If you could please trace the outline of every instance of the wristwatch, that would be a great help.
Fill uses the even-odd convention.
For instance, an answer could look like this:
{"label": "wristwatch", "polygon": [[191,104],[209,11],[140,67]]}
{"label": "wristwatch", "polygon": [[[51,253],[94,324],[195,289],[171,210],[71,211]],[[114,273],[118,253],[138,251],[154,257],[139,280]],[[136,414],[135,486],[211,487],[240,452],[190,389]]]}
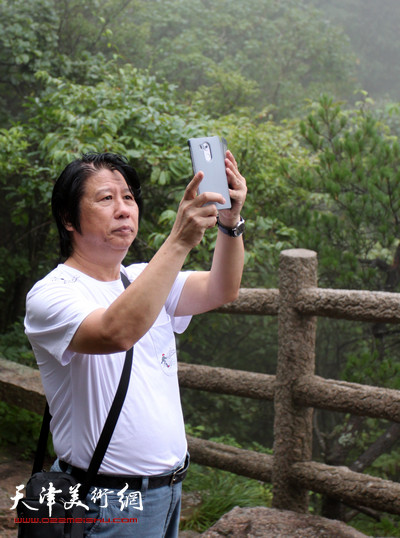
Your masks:
{"label": "wristwatch", "polygon": [[237,223],[235,227],[231,228],[225,226],[220,223],[219,218],[218,216],[217,218],[217,224],[220,230],[227,235],[231,236],[232,237],[238,237],[244,233],[245,229],[245,221],[241,216],[239,222]]}

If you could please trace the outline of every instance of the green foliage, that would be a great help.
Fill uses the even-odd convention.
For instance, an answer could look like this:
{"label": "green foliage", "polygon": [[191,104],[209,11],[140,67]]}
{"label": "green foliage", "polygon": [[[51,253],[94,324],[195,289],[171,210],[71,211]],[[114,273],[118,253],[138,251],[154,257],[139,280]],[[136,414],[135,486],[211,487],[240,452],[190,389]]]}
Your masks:
{"label": "green foliage", "polygon": [[5,290],[0,296],[3,303],[0,316],[0,327],[4,330],[5,325],[12,324],[23,312],[26,290],[24,279],[32,274],[32,270],[37,264],[37,250],[47,236],[49,224],[49,201],[50,185],[42,182],[47,173],[44,167],[31,161],[29,157],[29,128],[18,125],[7,130],[3,128],[0,132],[0,187],[2,194],[0,201],[0,221],[2,232],[0,240],[0,283]]}
{"label": "green foliage", "polygon": [[33,91],[35,86],[33,76],[37,69],[49,69],[57,55],[57,20],[53,7],[55,3],[51,0],[36,0],[32,1],[18,0],[13,1],[1,0],[0,5],[0,78],[0,116],[3,126],[5,119],[9,123],[10,118],[21,117],[21,106],[22,96],[28,95]]}
{"label": "green foliage", "polygon": [[248,105],[259,110],[272,104],[278,117],[292,116],[301,108],[306,97],[316,97],[323,88],[341,97],[356,87],[352,74],[355,66],[346,37],[340,29],[327,22],[322,13],[311,7],[305,1],[287,0],[283,3],[276,0],[258,0],[248,3],[237,0],[219,0],[211,4],[202,0],[171,0],[163,2],[156,0],[95,0],[58,2],[54,0],[33,0],[12,2],[3,0],[0,5],[3,23],[0,71],[4,89],[13,90],[10,96],[4,90],[4,117],[10,107],[19,118],[23,96],[36,93],[41,88],[34,78],[36,72],[44,70],[56,77],[62,76],[78,82],[85,81],[87,64],[101,63],[117,54],[126,62],[146,70],[178,86],[186,99],[205,112],[218,116]]}
{"label": "green foliage", "polygon": [[[42,417],[19,407],[7,405],[6,403],[0,401],[0,447],[13,447],[17,449],[22,458],[28,459],[32,459],[35,453],[40,431],[42,421]],[[54,454],[50,440],[47,447],[50,454]]]}
{"label": "green foliage", "polygon": [[190,99],[201,113],[216,117],[230,114],[234,111],[238,111],[246,108],[252,103],[260,101],[260,90],[256,81],[246,77],[238,71],[228,72],[222,67],[218,65],[211,65],[207,71],[207,75],[208,85],[202,85],[195,89]]}
{"label": "green foliage", "polygon": [[[78,0],[68,0],[62,3],[55,0],[0,0],[0,117],[8,126],[11,121],[25,117],[24,102],[27,96],[37,96],[41,90],[41,83],[34,77],[38,71],[46,71],[56,77],[61,76],[77,81],[87,81],[87,69],[89,65],[103,65],[105,58],[104,54],[112,48],[109,39],[112,32],[107,25],[113,20],[116,30],[122,16],[121,11],[133,2],[122,0],[88,0],[83,3]],[[130,43],[134,41],[131,34]]]}
{"label": "green foliage", "polygon": [[358,514],[351,520],[351,525],[359,531],[369,536],[374,536],[394,538],[400,537],[400,517],[390,514],[384,514],[379,516],[377,521],[363,514]]}
{"label": "green foliage", "polygon": [[[400,167],[398,139],[374,113],[372,101],[365,94],[355,110],[345,110],[340,104],[325,96],[319,102],[312,105],[310,114],[300,125],[301,137],[314,154],[313,165],[290,171],[290,180],[310,193],[306,206],[293,211],[292,215],[298,224],[297,230],[303,245],[318,252],[319,262],[319,275],[321,286],[396,291],[399,283],[398,262],[399,237],[398,233],[400,188],[399,179]],[[396,380],[399,349],[397,342],[397,330],[382,324],[364,325],[336,333],[334,346],[341,351],[341,368],[344,378],[362,383],[383,385],[398,388]]]}
{"label": "green foliage", "polygon": [[201,533],[206,530],[225,514],[236,506],[244,507],[253,506],[270,506],[272,498],[271,486],[258,481],[249,479],[216,469],[200,466],[192,463],[183,486],[185,492],[195,492],[201,495],[201,502],[193,510],[190,518],[185,518],[182,530],[194,530]]}
{"label": "green foliage", "polygon": [[343,370],[343,378],[349,381],[357,381],[353,378],[356,378],[358,383],[361,375],[356,372],[362,372],[362,382],[366,384],[382,386],[400,391],[400,365],[396,356],[388,354],[381,358],[378,350],[373,349],[368,351],[351,354],[346,355],[346,359],[345,366]]}
{"label": "green foliage", "polygon": [[221,436],[232,438],[229,444],[241,443],[247,446],[255,442],[262,446],[271,448],[271,432],[273,428],[273,411],[272,404],[232,396],[202,393],[197,391],[194,396],[193,391],[181,390],[185,420],[197,425],[200,429],[202,437],[206,439],[215,439]]}
{"label": "green foliage", "polygon": [[290,209],[294,203],[301,203],[303,196],[302,189],[289,184],[282,171],[284,165],[288,167],[304,165],[308,164],[308,152],[296,141],[294,129],[291,125],[276,125],[267,110],[254,116],[244,115],[232,115],[221,118],[216,122],[219,131],[225,135],[247,180],[249,189],[243,218],[249,217],[246,227],[245,239],[247,255],[243,282],[243,286],[275,286],[277,282],[276,268],[280,251],[294,246],[298,241],[298,234],[295,226],[287,225],[284,208]]}
{"label": "green foliage", "polygon": [[[273,375],[275,371],[277,352],[277,319],[258,316],[245,316],[210,313],[194,317],[189,327],[178,340],[179,358],[183,362],[265,373]],[[209,439],[221,435],[232,435],[236,441],[246,445],[255,441],[268,447],[272,445],[273,417],[273,408],[272,403],[226,395],[211,394],[201,391],[193,391],[182,388],[181,395],[185,421],[202,427],[203,437]]]}
{"label": "green foliage", "polygon": [[[208,113],[219,115],[236,111],[240,106],[249,106],[258,110],[274,104],[276,116],[282,117],[293,116],[302,106],[305,97],[316,96],[324,89],[340,96],[354,88],[355,80],[351,77],[356,63],[350,52],[347,38],[339,29],[327,22],[323,14],[301,1],[256,0],[250,3],[239,0],[220,0],[212,3],[202,0],[171,0],[163,2],[152,0],[129,7],[126,12],[132,15],[114,37],[114,42],[123,58],[132,58],[136,66],[144,67],[178,86],[188,100],[195,104],[199,97],[199,107]],[[132,32],[132,20],[144,40],[140,44],[127,38]]]}
{"label": "green foliage", "polygon": [[397,225],[400,216],[399,193],[399,145],[397,137],[391,135],[384,124],[378,121],[367,107],[368,101],[360,102],[360,108],[353,111],[345,111],[329,97],[323,97],[312,109],[306,121],[300,124],[302,138],[315,154],[314,167],[303,168],[293,180],[312,193],[307,206],[307,220],[299,232],[306,246],[318,251],[323,281],[334,282],[336,286],[395,291],[398,281],[390,270],[391,258],[395,258],[397,245]]}
{"label": "green foliage", "polygon": [[37,367],[35,358],[33,352],[25,335],[22,320],[19,320],[9,327],[8,331],[0,335],[0,356],[8,360],[32,367]]}
{"label": "green foliage", "polygon": [[[97,67],[87,68],[91,85],[83,85],[52,77],[46,72],[36,73],[43,89],[40,98],[31,99],[28,104],[29,122],[0,131],[0,184],[2,189],[1,212],[2,236],[0,246],[0,253],[7,262],[1,264],[0,282],[13,292],[2,296],[6,307],[2,309],[1,329],[23,313],[25,294],[32,283],[55,263],[57,256],[55,231],[51,226],[49,203],[53,182],[64,165],[84,151],[109,149],[125,154],[134,162],[147,186],[149,199],[153,198],[154,206],[149,206],[148,221],[151,227],[157,224],[160,210],[176,207],[190,170],[189,156],[181,150],[186,146],[186,140],[194,131],[189,125],[192,114],[184,107],[175,104],[170,97],[172,90],[167,84],[159,85],[154,78],[141,75],[131,67],[121,68],[114,64],[101,70]],[[149,257],[154,250],[153,246],[141,243],[136,250],[142,249],[141,259]],[[169,195],[159,192],[158,181],[169,187]]]}

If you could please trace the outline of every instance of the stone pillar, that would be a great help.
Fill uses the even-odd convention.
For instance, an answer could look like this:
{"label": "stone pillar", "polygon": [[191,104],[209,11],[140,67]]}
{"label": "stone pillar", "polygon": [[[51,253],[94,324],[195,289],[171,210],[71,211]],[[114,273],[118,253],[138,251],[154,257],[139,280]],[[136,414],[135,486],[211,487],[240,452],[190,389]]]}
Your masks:
{"label": "stone pillar", "polygon": [[317,256],[315,252],[302,249],[282,251],[280,258],[279,276],[280,280],[280,301],[278,319],[278,340],[279,344],[277,369],[276,374],[274,433],[273,498],[273,507],[301,512],[308,511],[308,492],[290,479],[291,464],[312,459],[312,409],[294,404],[292,397],[292,385],[297,378],[306,374],[313,374],[315,366],[315,352],[316,320],[315,316],[302,316],[295,310],[294,305],[297,292],[302,289],[317,286]]}

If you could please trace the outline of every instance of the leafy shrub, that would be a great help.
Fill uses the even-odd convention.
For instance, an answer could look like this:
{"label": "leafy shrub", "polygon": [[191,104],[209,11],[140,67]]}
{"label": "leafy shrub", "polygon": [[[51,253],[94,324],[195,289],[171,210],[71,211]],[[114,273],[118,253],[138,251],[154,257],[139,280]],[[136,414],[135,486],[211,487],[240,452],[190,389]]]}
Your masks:
{"label": "leafy shrub", "polygon": [[[14,447],[18,450],[18,455],[24,459],[32,459],[35,452],[42,422],[42,417],[34,413],[16,406],[12,406],[0,401],[0,448],[5,447]],[[48,451],[51,455],[55,455],[49,439],[48,447]]]}

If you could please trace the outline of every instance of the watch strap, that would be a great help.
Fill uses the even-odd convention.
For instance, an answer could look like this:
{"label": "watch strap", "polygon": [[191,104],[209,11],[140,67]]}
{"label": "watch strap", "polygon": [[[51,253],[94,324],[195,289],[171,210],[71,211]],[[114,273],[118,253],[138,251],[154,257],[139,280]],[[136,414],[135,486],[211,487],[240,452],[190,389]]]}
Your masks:
{"label": "watch strap", "polygon": [[243,234],[243,233],[245,229],[245,222],[243,218],[241,216],[239,222],[237,223],[235,227],[231,228],[224,226],[220,221],[218,216],[217,218],[217,224],[219,229],[224,233],[229,236],[234,237],[238,237]]}

